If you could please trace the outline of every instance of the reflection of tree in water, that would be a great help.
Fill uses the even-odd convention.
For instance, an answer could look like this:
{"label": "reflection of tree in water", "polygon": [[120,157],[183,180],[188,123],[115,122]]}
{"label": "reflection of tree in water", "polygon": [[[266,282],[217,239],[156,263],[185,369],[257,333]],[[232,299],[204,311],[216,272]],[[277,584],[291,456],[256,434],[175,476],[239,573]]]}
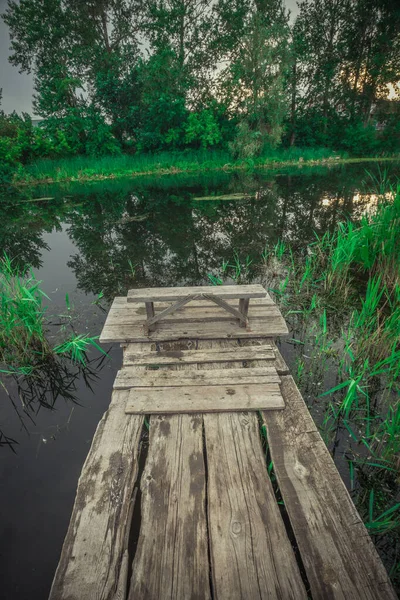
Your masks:
{"label": "reflection of tree in water", "polygon": [[[119,193],[108,189],[103,192],[98,191],[86,197],[79,211],[68,214],[69,232],[80,252],[67,264],[75,271],[80,287],[87,292],[98,293],[102,291],[109,300],[117,294],[125,294],[128,287],[134,285],[160,286],[164,285],[197,284],[204,281],[208,273],[219,269],[223,261],[231,260],[235,250],[243,257],[249,254],[256,264],[266,243],[273,245],[280,237],[298,249],[314,239],[314,231],[321,233],[331,229],[344,212],[351,214],[353,196],[356,185],[353,174],[351,186],[341,174],[332,173],[328,179],[325,174],[309,176],[297,175],[278,176],[267,181],[259,175],[236,176],[218,186],[214,177],[212,193],[216,196],[239,190],[250,197],[236,201],[198,201],[193,198],[210,193],[210,188],[187,184],[183,187],[173,186],[169,189],[152,185],[134,185],[134,191],[125,190]],[[129,260],[136,267],[134,278]],[[322,199],[329,199],[329,205],[322,204]]]}
{"label": "reflection of tree in water", "polygon": [[15,194],[11,197],[0,196],[0,247],[16,265],[22,268],[27,265],[37,268],[41,266],[42,262],[41,258],[43,250],[49,250],[48,245],[43,241],[43,232],[50,232],[55,229],[60,231],[63,214],[63,203],[52,200],[41,202],[35,202]]}
{"label": "reflection of tree in water", "polygon": [[[297,248],[301,248],[314,239],[314,230],[319,234],[333,228],[336,222],[352,212],[354,192],[362,187],[364,167],[346,169],[303,169],[280,175],[271,171],[203,174],[195,177],[191,176],[148,178],[74,186],[65,191],[57,187],[0,197],[0,246],[21,265],[30,264],[36,268],[40,267],[42,251],[48,249],[42,237],[44,232],[61,229],[63,221],[69,224],[68,232],[79,250],[67,263],[75,272],[80,289],[97,294],[102,290],[108,299],[127,290],[131,285],[173,285],[204,282],[207,273],[219,270],[223,261],[231,260],[235,250],[243,259],[248,255],[252,258],[254,272],[265,244],[274,245],[279,238]],[[225,195],[242,192],[248,199],[233,201],[196,201],[195,197]],[[39,197],[54,197],[50,200],[36,201]]]}

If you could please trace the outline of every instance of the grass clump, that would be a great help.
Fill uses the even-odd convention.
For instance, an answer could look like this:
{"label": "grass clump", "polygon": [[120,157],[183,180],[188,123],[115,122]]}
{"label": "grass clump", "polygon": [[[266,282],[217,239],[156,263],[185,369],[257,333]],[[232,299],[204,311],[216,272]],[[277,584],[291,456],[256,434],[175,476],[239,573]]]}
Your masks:
{"label": "grass clump", "polygon": [[[88,359],[88,349],[93,346],[104,355],[106,355],[97,343],[97,338],[78,334],[74,330],[69,299],[66,298],[68,316],[61,317],[61,330],[56,333],[55,337],[64,339],[55,345],[50,342],[50,324],[47,318],[48,307],[44,301],[49,299],[40,287],[41,283],[29,269],[18,269],[5,254],[0,261],[0,372],[2,376],[0,383],[11,401],[24,427],[23,415],[30,417],[42,407],[53,409],[58,396],[70,401],[77,402],[75,394],[76,384],[82,374],[87,384],[96,376],[96,372],[90,365]],[[15,441],[2,432],[0,423],[0,445],[12,445]],[[22,412],[12,398],[14,387],[18,388],[16,396],[22,406]]]}
{"label": "grass clump", "polygon": [[38,160],[24,167],[22,171],[18,173],[18,182],[36,183],[41,182],[86,181],[119,178],[147,174],[157,174],[196,173],[207,171],[246,169],[292,165],[314,164],[323,163],[329,160],[337,162],[341,157],[326,148],[285,148],[272,150],[268,153],[253,159],[234,159],[227,150],[191,150],[111,156],[107,157],[98,157],[80,156],[56,160],[44,159]]}
{"label": "grass clump", "polygon": [[46,338],[44,325],[46,309],[43,305],[44,292],[40,288],[40,282],[33,275],[26,270],[22,272],[14,266],[6,254],[0,261],[0,361],[3,371],[28,373],[39,360],[41,360],[52,351]]}

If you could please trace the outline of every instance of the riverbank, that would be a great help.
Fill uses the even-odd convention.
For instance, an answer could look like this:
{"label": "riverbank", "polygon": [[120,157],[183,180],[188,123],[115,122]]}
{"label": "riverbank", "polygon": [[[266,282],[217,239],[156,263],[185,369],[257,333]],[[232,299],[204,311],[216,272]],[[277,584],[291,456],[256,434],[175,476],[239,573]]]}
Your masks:
{"label": "riverbank", "polygon": [[299,167],[317,165],[328,165],[369,161],[392,160],[396,157],[386,158],[349,158],[345,153],[340,154],[326,148],[292,148],[277,150],[255,159],[234,160],[229,152],[220,150],[207,150],[175,152],[166,152],[154,154],[128,155],[114,156],[98,158],[82,156],[57,160],[43,159],[22,167],[14,177],[14,183],[18,185],[30,185],[69,182],[85,182],[150,175],[158,176],[176,174],[255,169],[274,169],[286,167]]}

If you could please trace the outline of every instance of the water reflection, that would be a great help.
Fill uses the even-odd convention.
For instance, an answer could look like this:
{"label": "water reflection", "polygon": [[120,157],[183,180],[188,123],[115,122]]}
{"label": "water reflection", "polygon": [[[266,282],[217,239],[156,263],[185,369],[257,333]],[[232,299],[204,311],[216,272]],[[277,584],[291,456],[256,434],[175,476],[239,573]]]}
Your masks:
{"label": "water reflection", "polygon": [[[366,183],[365,168],[353,167],[349,168],[323,169],[284,174],[264,173],[215,174],[211,177],[183,178],[170,177],[137,179],[119,183],[107,182],[65,189],[48,187],[25,192],[17,202],[15,196],[0,204],[0,242],[9,255],[22,263],[40,266],[42,252],[48,249],[42,237],[43,233],[58,230],[65,224],[67,233],[78,251],[68,258],[68,266],[74,271],[80,290],[98,295],[102,291],[107,300],[124,293],[130,285],[149,286],[199,284],[205,281],[208,273],[216,270],[237,251],[242,256],[250,255],[255,269],[266,243],[273,245],[281,238],[295,249],[304,246],[314,238],[314,232],[321,234],[333,228],[345,215],[359,217],[361,204],[370,202],[371,196],[365,193],[374,183]],[[225,199],[233,194],[240,195],[243,199]],[[223,195],[223,200],[211,199]],[[51,198],[40,201],[40,197]]]}
{"label": "water reflection", "polygon": [[[21,428],[28,432],[27,420],[34,425],[41,409],[54,410],[58,400],[63,400],[72,404],[80,404],[78,389],[82,382],[93,394],[93,386],[100,377],[101,370],[104,366],[104,362],[107,357],[103,355],[95,359],[87,360],[83,363],[73,363],[65,357],[50,354],[27,375],[16,374],[10,373],[2,378],[1,385],[18,419]],[[17,440],[15,436],[11,436],[8,428],[4,429],[0,422],[0,446],[7,446],[13,450]]]}
{"label": "water reflection", "polygon": [[[203,283],[209,272],[218,272],[223,261],[232,260],[234,249],[242,258],[252,256],[250,277],[257,272],[257,265],[266,242],[273,246],[280,237],[297,249],[303,247],[318,234],[330,230],[347,214],[358,220],[366,199],[355,195],[375,193],[362,165],[345,168],[301,170],[301,172],[236,174],[223,173],[208,175],[134,179],[121,182],[104,182],[3,192],[0,196],[0,245],[20,265],[31,264],[38,273],[53,301],[63,305],[66,291],[79,312],[80,324],[76,331],[99,334],[105,316],[94,306],[91,294],[103,292],[108,301],[135,285],[178,285]],[[90,363],[87,369],[51,367],[36,381],[3,379],[10,396],[0,387],[0,424],[7,436],[0,441],[18,439],[17,454],[0,451],[0,480],[5,491],[0,498],[0,513],[8,516],[0,523],[1,553],[3,596],[14,600],[47,597],[72,509],[78,478],[96,427],[110,401],[114,378],[122,360],[120,347],[111,350],[116,360]],[[305,349],[286,343],[282,349],[293,373],[296,369],[296,353]],[[318,398],[321,388],[310,379],[304,391],[305,399]],[[21,425],[15,418],[12,402],[16,405],[31,436],[21,435]],[[228,196],[233,194],[245,196],[240,200],[195,200],[199,197]],[[343,458],[338,466],[344,476],[348,470]],[[319,404],[317,400],[312,408],[314,417],[318,418]],[[36,411],[42,407],[39,398],[52,409]],[[367,169],[378,174],[379,168],[373,164]],[[318,385],[323,379],[322,371],[315,376]],[[24,404],[31,409],[25,414],[22,409]],[[330,387],[336,383],[328,381],[324,387]],[[32,426],[28,414],[37,423]],[[76,294],[76,284],[83,294]]]}

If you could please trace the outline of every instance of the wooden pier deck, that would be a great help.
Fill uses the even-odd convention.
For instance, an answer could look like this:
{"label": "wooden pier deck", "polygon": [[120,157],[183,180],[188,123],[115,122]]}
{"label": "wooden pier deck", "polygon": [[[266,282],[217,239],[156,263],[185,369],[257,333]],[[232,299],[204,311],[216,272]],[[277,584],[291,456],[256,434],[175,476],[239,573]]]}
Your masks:
{"label": "wooden pier deck", "polygon": [[[100,422],[79,481],[74,508],[50,595],[50,600],[163,600],[352,599],[368,600],[397,598],[383,565],[310,414],[272,338],[287,332],[284,320],[270,298],[266,295],[239,307],[248,320],[246,325],[209,299],[189,301],[144,334],[143,323],[171,306],[172,299],[152,310],[120,298],[114,302],[102,334],[102,341],[118,341],[124,344],[123,365],[116,378],[110,406]],[[266,431],[276,482],[271,481],[259,430]],[[143,434],[148,431],[148,442],[143,443]],[[235,306],[234,299],[225,300]]]}

